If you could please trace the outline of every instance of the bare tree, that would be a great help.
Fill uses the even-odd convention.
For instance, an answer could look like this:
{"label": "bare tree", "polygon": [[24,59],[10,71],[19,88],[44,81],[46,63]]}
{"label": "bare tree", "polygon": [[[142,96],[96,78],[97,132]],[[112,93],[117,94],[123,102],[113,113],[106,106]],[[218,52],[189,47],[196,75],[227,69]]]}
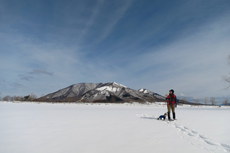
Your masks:
{"label": "bare tree", "polygon": [[13,99],[13,101],[23,101],[23,97],[19,96],[14,96]]}
{"label": "bare tree", "polygon": [[23,100],[26,101],[33,101],[37,99],[37,96],[34,94],[29,94],[31,95],[24,96]]}
{"label": "bare tree", "polygon": [[4,96],[2,100],[5,101],[13,101],[13,97],[9,96],[5,96],[5,98]]}
{"label": "bare tree", "polygon": [[207,105],[209,101],[209,99],[210,98],[206,97],[204,99],[204,104]]}
{"label": "bare tree", "polygon": [[228,105],[229,104],[229,100],[227,99],[225,99],[223,103],[224,105]]}
{"label": "bare tree", "polygon": [[214,105],[216,104],[215,99],[216,98],[212,97],[210,99],[211,104]]}
{"label": "bare tree", "polygon": [[200,103],[200,99],[196,98],[195,100],[194,98],[194,102],[198,104]]}

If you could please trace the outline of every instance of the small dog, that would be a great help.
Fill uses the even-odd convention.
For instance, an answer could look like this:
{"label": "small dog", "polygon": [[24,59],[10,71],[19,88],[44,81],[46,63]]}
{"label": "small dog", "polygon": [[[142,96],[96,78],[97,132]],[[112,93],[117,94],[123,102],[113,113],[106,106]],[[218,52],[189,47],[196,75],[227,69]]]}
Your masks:
{"label": "small dog", "polygon": [[156,119],[159,120],[165,120],[166,118],[167,113],[163,114],[165,115],[161,115]]}

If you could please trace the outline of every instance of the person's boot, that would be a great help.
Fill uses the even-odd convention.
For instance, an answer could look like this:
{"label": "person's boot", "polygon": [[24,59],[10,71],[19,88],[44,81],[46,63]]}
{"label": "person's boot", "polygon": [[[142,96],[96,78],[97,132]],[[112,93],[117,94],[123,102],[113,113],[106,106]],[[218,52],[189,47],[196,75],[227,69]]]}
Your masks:
{"label": "person's boot", "polygon": [[170,116],[170,112],[168,112],[168,120],[170,121],[171,120]]}
{"label": "person's boot", "polygon": [[176,115],[174,111],[173,114],[173,119],[176,120]]}

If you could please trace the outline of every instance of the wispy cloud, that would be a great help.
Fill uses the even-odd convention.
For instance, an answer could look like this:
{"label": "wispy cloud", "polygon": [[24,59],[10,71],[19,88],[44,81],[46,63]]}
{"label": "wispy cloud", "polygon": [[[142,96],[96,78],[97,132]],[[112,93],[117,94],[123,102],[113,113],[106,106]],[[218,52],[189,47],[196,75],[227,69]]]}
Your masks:
{"label": "wispy cloud", "polygon": [[53,73],[51,72],[49,72],[45,70],[38,69],[34,69],[33,71],[28,74],[35,75],[42,75],[40,74],[44,75],[53,76]]}
{"label": "wispy cloud", "polygon": [[87,22],[86,22],[83,30],[81,30],[81,32],[79,36],[78,37],[78,43],[82,42],[83,40],[84,42],[85,37],[89,31],[90,29],[96,21],[96,19],[97,19],[101,9],[102,9],[103,5],[105,0],[98,0],[98,1],[94,8],[91,12],[92,12],[90,17]]}
{"label": "wispy cloud", "polygon": [[42,75],[48,76],[52,76],[55,75],[51,72],[46,71],[46,70],[39,69],[35,69],[30,72],[24,74],[20,74],[18,75],[21,80],[30,81],[35,81],[35,77],[38,77]]}
{"label": "wispy cloud", "polygon": [[[216,1],[212,0],[208,3],[201,1],[183,1],[179,0],[166,2],[160,1],[145,1],[127,0],[109,1],[103,0],[93,1],[50,1],[48,6],[46,1],[38,1],[30,8],[23,3],[15,1],[14,5],[9,5],[7,1],[0,1],[1,14],[5,14],[0,19],[0,69],[1,73],[0,77],[1,83],[0,90],[2,94],[9,93],[29,93],[33,92],[39,95],[48,93],[74,83],[83,82],[99,82],[116,81],[136,89],[144,87],[163,94],[170,88],[174,88],[179,93],[198,96],[207,95],[223,95],[227,92],[221,90],[226,86],[223,77],[228,74],[229,65],[227,63],[227,58],[229,54],[230,31],[229,2],[225,1]],[[18,86],[14,84],[16,81],[19,85]]]}
{"label": "wispy cloud", "polygon": [[[126,68],[135,70],[137,71],[132,72],[137,75],[137,78],[133,78],[133,82],[140,82],[142,83],[137,83],[137,87],[143,85],[149,87],[149,88],[162,93],[170,88],[176,88],[177,92],[186,93],[188,96],[192,94],[198,96],[202,96],[217,95],[221,93],[225,95],[227,91],[221,91],[224,87],[224,83],[222,77],[228,68],[226,61],[229,53],[230,46],[228,42],[230,41],[230,37],[225,35],[230,31],[229,27],[230,23],[228,19],[227,21],[225,16],[220,19],[216,20],[211,24],[210,23],[204,26],[203,27],[202,32],[198,31],[186,37],[178,39],[172,43],[165,46],[159,48],[153,52],[145,53],[138,57],[130,64]],[[153,83],[149,85],[149,81]]]}
{"label": "wispy cloud", "polygon": [[33,76],[25,74],[19,74],[19,78],[22,80],[29,81],[31,81],[35,78]]}
{"label": "wispy cloud", "polygon": [[[94,43],[96,44],[103,41],[103,40],[109,36],[113,30],[114,28],[122,17],[123,17],[126,12],[130,7],[132,3],[132,0],[125,0],[127,1],[122,1],[122,2],[114,12],[110,12],[113,14],[110,14],[108,21],[103,25],[103,29],[102,33],[98,36],[96,41]],[[110,11],[109,9],[108,11]]]}

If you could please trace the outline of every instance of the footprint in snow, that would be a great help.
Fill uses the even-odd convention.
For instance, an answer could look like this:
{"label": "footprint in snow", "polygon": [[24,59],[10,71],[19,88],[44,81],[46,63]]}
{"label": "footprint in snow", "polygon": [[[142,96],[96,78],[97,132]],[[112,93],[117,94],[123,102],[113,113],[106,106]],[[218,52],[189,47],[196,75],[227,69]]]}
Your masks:
{"label": "footprint in snow", "polygon": [[230,145],[224,144],[223,143],[220,145],[224,148],[226,152],[230,152]]}
{"label": "footprint in snow", "polygon": [[[192,138],[197,138],[209,146],[211,146],[206,149],[216,150],[214,149],[220,150],[224,150],[226,152],[230,152],[230,145],[218,143],[213,141],[206,137],[200,134],[196,131],[187,127],[181,125],[175,124],[173,126],[184,134],[185,134]],[[198,143],[197,145],[199,145]]]}

